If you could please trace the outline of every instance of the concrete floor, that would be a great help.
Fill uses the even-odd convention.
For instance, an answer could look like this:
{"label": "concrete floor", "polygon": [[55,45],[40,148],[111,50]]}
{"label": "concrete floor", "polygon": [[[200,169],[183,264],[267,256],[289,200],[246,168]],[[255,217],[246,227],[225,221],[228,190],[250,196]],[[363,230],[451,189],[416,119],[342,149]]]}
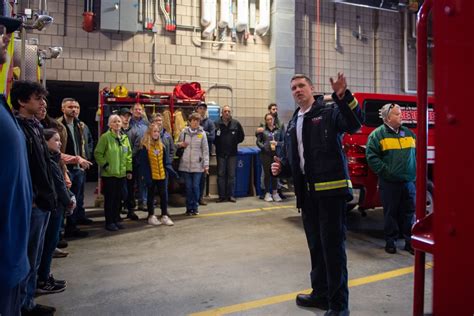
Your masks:
{"label": "concrete floor", "polygon": [[[293,293],[309,289],[309,256],[300,217],[294,206],[294,199],[281,203],[268,203],[253,197],[238,199],[237,203],[212,203],[200,209],[201,215],[196,217],[185,217],[183,208],[171,208],[170,212],[175,223],[173,227],[151,227],[145,223],[146,213],[138,212],[142,220],[138,222],[124,221],[127,228],[117,233],[110,233],[103,229],[103,211],[98,209],[89,209],[88,214],[96,223],[89,227],[83,226],[92,235],[88,238],[70,241],[67,251],[71,254],[66,258],[53,260],[54,277],[67,279],[68,286],[65,292],[37,298],[37,302],[54,306],[58,309],[57,315],[187,315],[195,313],[201,315],[324,315],[323,311],[296,307]],[[348,234],[347,247],[349,276],[350,280],[360,279],[366,285],[350,286],[350,303],[351,315],[410,315],[412,310],[413,284],[413,274],[406,272],[400,276],[373,282],[368,281],[365,277],[412,266],[414,257],[402,250],[392,256],[383,251],[382,210],[368,211],[367,217],[361,217],[358,212],[351,212],[348,217]],[[426,310],[431,311],[431,270],[426,271]],[[241,210],[252,210],[249,212],[232,212]],[[88,202],[94,197],[88,193]]]}

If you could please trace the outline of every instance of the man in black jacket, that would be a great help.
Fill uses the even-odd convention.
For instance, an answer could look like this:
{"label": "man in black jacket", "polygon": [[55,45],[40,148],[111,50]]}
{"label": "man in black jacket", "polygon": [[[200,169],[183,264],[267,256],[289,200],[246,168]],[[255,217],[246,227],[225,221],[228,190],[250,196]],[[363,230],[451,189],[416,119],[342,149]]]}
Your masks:
{"label": "man in black jacket", "polygon": [[349,316],[348,301],[348,284],[347,259],[345,250],[346,212],[346,202],[352,198],[352,186],[348,173],[346,157],[342,149],[341,139],[345,132],[352,133],[361,128],[362,113],[356,100],[347,88],[346,79],[340,72],[336,80],[330,79],[333,91],[332,98],[336,104],[325,105],[322,97],[314,99],[312,82],[306,75],[294,75],[291,81],[292,94],[299,107],[295,112],[287,127],[283,152],[280,159],[276,158],[272,166],[272,172],[275,176],[281,173],[293,176],[297,201],[297,207],[302,209],[302,218],[311,258],[311,275],[312,294],[297,294],[296,302],[298,306],[313,307],[328,310],[325,315]]}
{"label": "man in black jacket", "polygon": [[34,298],[37,282],[37,272],[41,257],[46,229],[51,212],[56,210],[57,206],[57,196],[55,191],[50,162],[50,157],[47,145],[43,136],[43,131],[40,122],[34,117],[45,107],[45,103],[44,99],[48,92],[37,82],[23,81],[17,81],[13,83],[10,96],[13,108],[18,112],[17,119],[25,137],[30,172],[32,181],[33,193],[33,201],[28,246],[28,256],[30,263],[30,270],[26,280],[26,284],[21,293],[23,302],[22,309],[22,315],[53,315],[55,308],[36,304],[35,305]]}
{"label": "man in black jacket", "polygon": [[232,202],[236,202],[234,195],[237,148],[238,144],[244,140],[245,135],[242,126],[237,120],[232,118],[231,108],[227,105],[222,108],[222,116],[215,123],[215,142],[217,161],[217,165],[218,173],[217,177],[219,198],[217,202],[223,202],[228,200]]}

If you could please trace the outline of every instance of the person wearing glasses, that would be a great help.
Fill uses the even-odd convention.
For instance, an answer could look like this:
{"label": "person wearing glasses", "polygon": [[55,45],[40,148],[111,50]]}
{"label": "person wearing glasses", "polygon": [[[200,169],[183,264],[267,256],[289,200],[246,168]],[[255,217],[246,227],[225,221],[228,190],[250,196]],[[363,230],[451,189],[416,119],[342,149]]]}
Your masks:
{"label": "person wearing glasses", "polygon": [[297,294],[296,301],[297,306],[310,307],[326,310],[326,316],[346,316],[350,315],[349,302],[347,260],[345,246],[347,200],[352,200],[352,185],[349,177],[346,157],[343,151],[341,141],[344,133],[355,133],[361,126],[363,115],[357,101],[348,89],[345,76],[339,72],[337,79],[330,78],[333,104],[325,104],[323,95],[317,98],[313,96],[314,88],[311,80],[308,76],[301,74],[294,75],[290,82],[291,91],[298,108],[294,113],[287,126],[282,152],[271,166],[272,175],[293,176],[297,202],[297,208],[301,209],[302,219],[311,258],[311,282],[312,292],[308,294]]}
{"label": "person wearing glasses", "polygon": [[388,253],[393,254],[397,252],[396,242],[401,231],[405,240],[404,249],[414,255],[414,251],[411,245],[411,228],[414,222],[415,204],[416,154],[416,139],[414,133],[402,124],[402,111],[399,105],[392,103],[384,105],[379,112],[384,123],[369,135],[366,150],[366,155],[369,167],[379,176],[379,189],[384,212],[384,232],[386,244],[384,249]]}

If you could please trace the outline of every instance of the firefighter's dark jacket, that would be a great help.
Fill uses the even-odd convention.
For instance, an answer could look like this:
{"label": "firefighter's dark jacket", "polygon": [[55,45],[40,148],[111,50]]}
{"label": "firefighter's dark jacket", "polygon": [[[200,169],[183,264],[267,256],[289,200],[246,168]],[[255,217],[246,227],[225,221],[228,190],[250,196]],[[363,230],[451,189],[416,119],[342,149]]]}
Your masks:
{"label": "firefighter's dark jacket", "polygon": [[18,122],[24,133],[25,137],[28,156],[29,166],[32,182],[34,196],[33,201],[42,211],[54,211],[57,207],[57,195],[55,190],[50,161],[50,154],[45,140],[43,136],[42,128],[37,121],[17,116]]}
{"label": "firefighter's dark jacket", "polygon": [[285,136],[283,151],[281,155],[282,165],[282,171],[281,176],[292,176],[294,180],[295,190],[297,198],[297,209],[303,206],[304,190],[311,190],[318,196],[345,196],[348,200],[352,199],[352,188],[347,167],[347,160],[342,147],[342,138],[344,133],[354,133],[360,128],[363,121],[363,114],[356,100],[347,89],[342,101],[333,93],[332,97],[335,103],[325,104],[321,96],[313,104],[311,109],[305,114],[302,129],[305,165],[303,174],[300,168],[296,130],[299,108],[294,113],[292,118],[288,124]]}

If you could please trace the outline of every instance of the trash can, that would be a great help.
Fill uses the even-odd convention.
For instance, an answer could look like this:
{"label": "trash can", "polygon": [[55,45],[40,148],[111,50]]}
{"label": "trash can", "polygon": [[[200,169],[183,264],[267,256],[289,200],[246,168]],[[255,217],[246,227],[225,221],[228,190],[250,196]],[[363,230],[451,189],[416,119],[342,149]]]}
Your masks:
{"label": "trash can", "polygon": [[237,156],[236,169],[235,186],[234,197],[244,197],[249,195],[250,187],[250,177],[252,165],[252,158],[255,154],[252,150],[246,147],[238,148]]}
{"label": "trash can", "polygon": [[253,162],[253,172],[250,173],[253,174],[253,179],[254,191],[257,196],[263,195],[263,191],[261,187],[262,169],[262,168],[260,156],[261,149],[256,146],[252,147],[247,147],[247,151],[248,150],[252,152]]}

